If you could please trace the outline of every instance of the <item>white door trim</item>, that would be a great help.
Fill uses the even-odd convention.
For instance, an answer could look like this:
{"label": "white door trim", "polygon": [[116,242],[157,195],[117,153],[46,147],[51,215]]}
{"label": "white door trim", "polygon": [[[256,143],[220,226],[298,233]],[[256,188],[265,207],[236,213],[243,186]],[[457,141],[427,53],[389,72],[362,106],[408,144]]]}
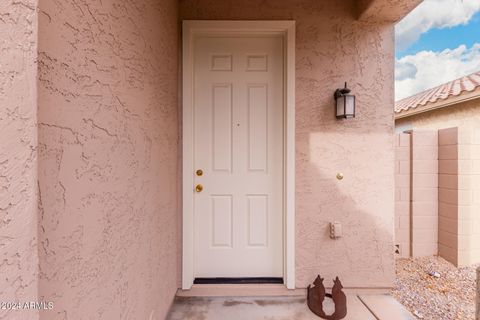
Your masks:
{"label": "white door trim", "polygon": [[183,201],[183,232],[182,289],[190,289],[193,284],[194,276],[194,216],[193,212],[194,196],[194,153],[193,148],[194,144],[193,97],[193,39],[198,35],[240,35],[281,34],[284,39],[284,71],[284,120],[284,203],[284,281],[287,289],[295,289],[295,21],[183,21],[183,119],[182,125],[183,139],[183,184],[182,189]]}

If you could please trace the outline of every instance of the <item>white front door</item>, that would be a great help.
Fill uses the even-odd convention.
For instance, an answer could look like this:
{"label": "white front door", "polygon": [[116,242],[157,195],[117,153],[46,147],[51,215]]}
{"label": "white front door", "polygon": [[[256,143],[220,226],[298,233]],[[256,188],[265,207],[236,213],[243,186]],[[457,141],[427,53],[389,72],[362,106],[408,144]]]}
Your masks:
{"label": "white front door", "polygon": [[[208,37],[204,36],[196,38],[193,43],[194,59],[193,107],[194,129],[194,185],[203,185],[203,190],[194,194],[194,277],[283,277],[283,242],[284,126],[284,56],[283,37],[275,35],[267,36]],[[199,176],[195,170],[203,170]]]}

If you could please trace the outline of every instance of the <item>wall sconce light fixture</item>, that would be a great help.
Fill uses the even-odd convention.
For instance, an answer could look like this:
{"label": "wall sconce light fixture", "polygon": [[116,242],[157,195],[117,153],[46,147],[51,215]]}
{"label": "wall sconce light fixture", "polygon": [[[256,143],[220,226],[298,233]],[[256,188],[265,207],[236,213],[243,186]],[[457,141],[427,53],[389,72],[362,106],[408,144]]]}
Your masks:
{"label": "wall sconce light fixture", "polygon": [[336,90],[334,95],[336,104],[336,118],[340,119],[355,118],[355,95],[350,94],[351,90],[347,88],[347,84],[345,81],[345,87],[340,89]]}

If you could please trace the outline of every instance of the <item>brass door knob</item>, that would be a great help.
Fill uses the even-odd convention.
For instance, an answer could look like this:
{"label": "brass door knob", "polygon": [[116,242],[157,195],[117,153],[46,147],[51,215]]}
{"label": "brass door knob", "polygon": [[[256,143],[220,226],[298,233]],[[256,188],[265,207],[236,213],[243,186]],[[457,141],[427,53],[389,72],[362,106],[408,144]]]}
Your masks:
{"label": "brass door knob", "polygon": [[197,192],[201,192],[203,190],[203,186],[201,184],[197,184],[199,185],[196,185],[195,190]]}

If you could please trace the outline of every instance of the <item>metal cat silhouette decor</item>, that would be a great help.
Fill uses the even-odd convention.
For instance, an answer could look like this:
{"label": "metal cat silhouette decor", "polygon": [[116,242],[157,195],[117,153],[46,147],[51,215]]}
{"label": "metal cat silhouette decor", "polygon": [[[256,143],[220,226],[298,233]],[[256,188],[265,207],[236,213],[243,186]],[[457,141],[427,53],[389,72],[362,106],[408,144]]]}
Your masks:
{"label": "metal cat silhouette decor", "polygon": [[[347,314],[347,303],[346,296],[342,290],[343,287],[338,277],[334,281],[334,285],[332,288],[332,294],[327,293],[323,284],[323,278],[318,275],[314,282],[314,286],[309,285],[307,289],[307,303],[309,308],[312,312],[318,316],[323,319],[330,320],[339,320],[345,318]],[[331,298],[333,300],[335,307],[334,313],[330,315],[326,315],[323,309],[323,302],[326,297]]]}

